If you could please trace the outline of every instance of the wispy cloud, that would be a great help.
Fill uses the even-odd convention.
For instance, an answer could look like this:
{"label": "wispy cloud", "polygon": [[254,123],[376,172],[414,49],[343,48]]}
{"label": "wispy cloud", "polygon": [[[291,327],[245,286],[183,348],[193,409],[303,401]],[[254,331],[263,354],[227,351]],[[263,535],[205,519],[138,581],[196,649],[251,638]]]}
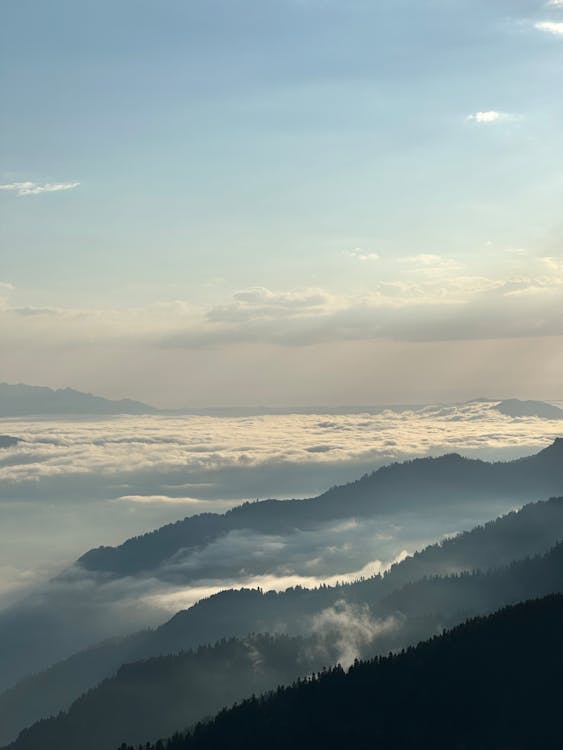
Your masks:
{"label": "wispy cloud", "polygon": [[478,111],[467,116],[467,120],[482,124],[489,124],[501,122],[514,121],[518,120],[520,117],[514,114],[495,110],[491,110],[487,111]]}
{"label": "wispy cloud", "polygon": [[13,192],[18,196],[22,196],[37,195],[45,193],[65,191],[71,190],[77,188],[81,182],[53,183],[38,183],[27,181],[10,183],[0,184],[0,190],[9,191]]}
{"label": "wispy cloud", "polygon": [[380,255],[375,252],[370,252],[358,247],[348,251],[347,250],[345,254],[350,257],[363,262],[368,261],[375,261],[380,259]]}
{"label": "wispy cloud", "polygon": [[457,260],[453,258],[430,253],[420,253],[418,254],[400,257],[398,261],[401,265],[407,268],[410,273],[417,273],[428,277],[442,275],[451,275],[459,282],[460,272],[464,270],[464,265]]}
{"label": "wispy cloud", "polygon": [[[311,288],[275,291],[260,287],[242,290],[210,307],[189,307],[178,303],[135,309],[112,310],[64,309],[9,305],[9,289],[0,294],[0,339],[5,346],[29,345],[44,350],[71,343],[83,347],[85,341],[110,346],[124,343],[169,349],[231,348],[236,344],[261,343],[283,346],[304,346],[330,342],[387,340],[410,341],[485,339],[529,336],[562,335],[563,325],[558,311],[563,290],[563,275],[556,255],[549,261],[517,254],[510,257],[510,268],[492,274],[459,260],[429,253],[398,258],[390,269],[397,274],[372,283],[370,290],[362,293],[336,294],[329,289]],[[529,306],[515,305],[514,299],[523,296],[530,298]]]}
{"label": "wispy cloud", "polygon": [[355,659],[361,656],[365,647],[369,646],[379,637],[399,628],[400,624],[399,619],[393,616],[383,619],[374,619],[367,605],[355,605],[342,600],[337,602],[334,606],[324,610],[313,617],[312,624],[313,633],[319,638],[318,647],[323,648],[336,637],[336,645],[338,653],[338,662],[345,668],[349,668],[353,663]]}
{"label": "wispy cloud", "polygon": [[[563,36],[563,22],[545,21],[535,23],[535,28],[541,31],[552,34],[552,35]],[[563,4],[558,2],[557,5],[561,5],[563,8]]]}

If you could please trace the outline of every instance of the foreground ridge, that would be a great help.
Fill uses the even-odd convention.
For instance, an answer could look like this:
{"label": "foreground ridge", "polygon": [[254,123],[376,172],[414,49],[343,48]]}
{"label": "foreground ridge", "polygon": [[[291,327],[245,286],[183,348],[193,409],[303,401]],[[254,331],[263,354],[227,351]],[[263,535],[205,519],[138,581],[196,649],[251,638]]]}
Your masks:
{"label": "foreground ridge", "polygon": [[[503,609],[486,617],[473,619],[445,633],[397,655],[356,663],[347,673],[339,666],[260,697],[252,698],[219,713],[215,719],[198,725],[189,733],[149,746],[145,750],[251,750],[261,748],[380,748],[438,748],[458,750],[477,747],[483,750],[529,750],[561,747],[560,709],[563,698],[561,629],[563,625],[563,595],[554,595]],[[123,744],[120,750],[134,750]]]}

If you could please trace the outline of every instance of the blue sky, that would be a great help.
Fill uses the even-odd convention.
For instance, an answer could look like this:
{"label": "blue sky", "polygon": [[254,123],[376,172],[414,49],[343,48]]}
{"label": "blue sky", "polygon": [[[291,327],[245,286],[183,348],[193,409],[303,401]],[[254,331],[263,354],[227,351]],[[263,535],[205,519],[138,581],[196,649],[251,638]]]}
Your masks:
{"label": "blue sky", "polygon": [[485,392],[555,398],[563,370],[563,148],[563,3],[523,0],[506,2],[319,0],[123,0],[119,2],[3,0],[2,7],[1,142],[0,379],[72,386],[169,404],[347,402],[463,398]]}

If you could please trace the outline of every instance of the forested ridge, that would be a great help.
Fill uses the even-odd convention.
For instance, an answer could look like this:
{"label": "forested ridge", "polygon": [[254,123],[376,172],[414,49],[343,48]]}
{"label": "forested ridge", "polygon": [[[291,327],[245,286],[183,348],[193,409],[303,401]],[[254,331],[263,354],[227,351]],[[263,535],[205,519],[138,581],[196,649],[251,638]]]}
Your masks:
{"label": "forested ridge", "polygon": [[272,750],[349,747],[358,750],[410,750],[417,748],[440,750],[549,750],[561,747],[561,706],[563,702],[563,647],[560,640],[563,627],[563,596],[557,595],[514,605],[483,618],[474,619],[444,634],[395,655],[357,663],[347,672],[337,666],[260,697],[253,697],[182,734],[138,750]]}
{"label": "forested ridge", "polygon": [[[86,650],[21,683],[0,696],[0,736],[4,745],[15,739],[20,730],[42,718],[52,716],[69,707],[82,693],[116,672],[121,664],[177,652],[235,636],[244,638],[251,632],[274,632],[282,627],[289,633],[307,635],[313,616],[343,600],[351,605],[369,606],[372,616],[383,617],[398,611],[405,614],[398,632],[388,634],[377,642],[374,650],[400,647],[428,636],[436,627],[525,598],[563,589],[560,579],[563,566],[551,565],[550,560],[562,552],[555,550],[537,560],[519,562],[511,572],[504,567],[519,557],[532,557],[552,547],[558,539],[563,539],[563,498],[530,504],[518,511],[428,547],[392,567],[388,574],[340,586],[323,586],[315,590],[296,588],[280,593],[248,589],[227,591],[202,601],[190,609],[179,613],[157,630],[142,632]],[[232,700],[244,697],[242,690]]]}
{"label": "forested ridge", "polygon": [[[314,621],[308,621],[311,633],[308,637],[258,635],[240,639],[233,638],[189,652],[141,661],[121,667],[115,676],[86,693],[73,704],[68,712],[38,723],[21,733],[11,750],[56,750],[67,747],[76,750],[111,750],[124,740],[131,742],[147,741],[188,726],[227,705],[338,662],[343,649],[354,648],[358,656],[369,656],[403,648],[474,615],[494,610],[503,605],[557,592],[563,593],[563,542],[545,554],[515,562],[507,567],[487,572],[464,573],[445,577],[427,578],[399,589],[381,602],[376,609],[347,609],[344,601],[339,611],[348,618],[339,626],[329,619],[333,626],[315,632]],[[373,627],[373,639],[354,643],[355,619],[363,628]]]}
{"label": "forested ridge", "polygon": [[391,464],[348,484],[332,488],[318,497],[301,500],[267,500],[242,504],[223,514],[206,513],[192,516],[144,535],[132,538],[117,547],[102,547],[91,550],[79,559],[78,564],[86,569],[110,572],[117,575],[128,575],[155,568],[171,557],[179,550],[207,544],[219,536],[235,529],[250,529],[266,533],[286,533],[338,518],[355,516],[368,517],[404,510],[428,510],[466,503],[489,502],[494,499],[533,500],[563,492],[563,439],[557,438],[553,444],[534,455],[513,461],[491,463],[450,454],[434,458],[423,458]]}

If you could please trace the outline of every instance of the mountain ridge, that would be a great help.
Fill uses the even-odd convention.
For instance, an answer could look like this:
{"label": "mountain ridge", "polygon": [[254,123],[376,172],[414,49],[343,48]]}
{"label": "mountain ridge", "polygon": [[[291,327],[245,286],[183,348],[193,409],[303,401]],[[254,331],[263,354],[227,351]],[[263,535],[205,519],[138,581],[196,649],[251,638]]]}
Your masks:
{"label": "mountain ridge", "polygon": [[[527,505],[495,520],[429,546],[393,566],[386,574],[339,586],[325,586],[312,590],[295,588],[282,592],[264,592],[254,589],[226,590],[179,612],[156,630],[144,631],[85,650],[24,681],[0,695],[0,743],[9,741],[18,730],[38,719],[67,708],[80,694],[113,673],[121,664],[178,652],[229,637],[243,637],[252,631],[273,632],[283,623],[288,635],[304,635],[310,619],[342,600],[352,608],[368,604],[377,614],[386,616],[400,605],[390,608],[389,597],[399,591],[403,602],[412,602],[417,588],[404,588],[437,576],[449,576],[467,571],[505,568],[515,560],[544,554],[563,538],[563,497],[549,500]],[[448,579],[431,588],[431,584],[419,583],[421,590],[431,589],[432,596],[438,596],[442,590],[454,602],[457,590],[472,585],[471,581]],[[437,621],[431,618],[427,627],[436,627]],[[488,603],[497,601],[494,589]]]}
{"label": "mountain ridge", "polygon": [[[177,733],[166,742],[146,746],[146,750],[262,750],[265,746],[273,750],[353,747],[357,750],[428,748],[439,750],[463,750],[472,747],[488,750],[507,748],[514,750],[554,750],[561,747],[560,707],[563,700],[561,630],[563,626],[563,595],[553,595],[506,607],[490,615],[472,619],[399,654],[356,663],[348,672],[336,667],[259,697],[255,696],[219,713],[213,720],[201,723],[185,735]],[[119,750],[135,750],[124,745]]]}
{"label": "mountain ridge", "polygon": [[110,399],[69,388],[54,389],[44,386],[33,386],[25,384],[10,384],[0,382],[0,417],[47,416],[82,415],[82,416],[131,414],[131,415],[154,414],[158,413],[157,409],[141,402],[125,398],[116,400]]}
{"label": "mountain ridge", "polygon": [[[9,746],[10,750],[112,750],[124,739],[136,743],[156,740],[161,736],[186,728],[224,706],[249,697],[251,693],[262,692],[339,662],[339,645],[348,635],[336,627],[333,631],[298,637],[262,635],[249,635],[243,639],[230,638],[192,651],[154,658],[124,665],[116,674],[77,699],[68,711],[48,720],[44,720],[23,731],[15,742]],[[519,561],[507,568],[492,572],[423,581],[413,586],[442,585],[442,609],[437,609],[435,598],[430,601],[427,612],[418,612],[413,622],[416,631],[409,631],[408,624],[392,624],[388,634],[383,624],[372,646],[365,644],[362,654],[357,646],[356,654],[364,658],[411,646],[413,642],[428,638],[439,629],[450,628],[470,616],[480,615],[517,602],[563,592],[563,544],[559,544],[545,555]],[[496,591],[486,604],[479,601],[479,592]],[[466,600],[469,582],[475,590],[472,599]],[[399,623],[395,612],[395,618],[379,619],[381,623]],[[459,604],[449,602],[456,590]],[[421,597],[419,591],[411,600],[415,603]],[[399,613],[404,621],[404,609]],[[366,617],[358,611],[355,616]]]}
{"label": "mountain ridge", "polygon": [[241,529],[272,533],[288,532],[313,526],[324,521],[353,517],[367,517],[409,509],[434,508],[453,503],[487,501],[495,498],[532,499],[557,495],[563,492],[563,438],[558,437],[551,444],[534,455],[505,462],[487,462],[463,457],[456,453],[390,464],[347,484],[331,488],[317,497],[298,500],[279,500],[271,499],[242,504],[222,514],[206,513],[192,516],[131,539],[116,547],[99,547],[88,551],[78,559],[77,564],[87,570],[122,575],[136,573],[153,568],[171,557],[179,550],[201,546],[232,530]]}

